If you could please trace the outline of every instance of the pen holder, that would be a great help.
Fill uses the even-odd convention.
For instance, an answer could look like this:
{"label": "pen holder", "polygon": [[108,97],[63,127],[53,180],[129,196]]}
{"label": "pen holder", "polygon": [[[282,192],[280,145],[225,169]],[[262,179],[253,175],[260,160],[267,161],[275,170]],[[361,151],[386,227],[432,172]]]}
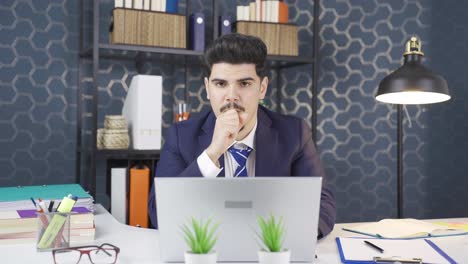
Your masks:
{"label": "pen holder", "polygon": [[37,234],[36,245],[37,251],[48,251],[54,249],[61,248],[65,248],[70,246],[70,219],[71,213],[51,212],[53,213],[37,213],[38,221],[37,220],[38,225]]}

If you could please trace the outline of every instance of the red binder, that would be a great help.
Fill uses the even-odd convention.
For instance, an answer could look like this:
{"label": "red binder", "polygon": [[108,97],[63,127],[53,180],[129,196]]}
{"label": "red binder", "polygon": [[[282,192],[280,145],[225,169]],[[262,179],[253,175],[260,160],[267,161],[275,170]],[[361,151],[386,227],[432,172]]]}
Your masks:
{"label": "red binder", "polygon": [[130,175],[129,179],[130,183],[129,198],[129,225],[143,227],[147,228],[149,224],[148,217],[148,205],[149,187],[150,169],[145,166],[136,166],[130,169]]}

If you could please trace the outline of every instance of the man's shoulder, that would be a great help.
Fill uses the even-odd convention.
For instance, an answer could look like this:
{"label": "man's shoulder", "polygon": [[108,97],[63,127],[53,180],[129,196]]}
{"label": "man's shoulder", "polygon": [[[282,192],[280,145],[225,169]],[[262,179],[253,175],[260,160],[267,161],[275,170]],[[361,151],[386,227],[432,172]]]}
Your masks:
{"label": "man's shoulder", "polygon": [[261,107],[262,111],[264,112],[266,116],[270,119],[273,125],[278,126],[285,126],[299,124],[303,122],[304,120],[300,118],[295,116],[278,113],[270,110],[262,106]]}

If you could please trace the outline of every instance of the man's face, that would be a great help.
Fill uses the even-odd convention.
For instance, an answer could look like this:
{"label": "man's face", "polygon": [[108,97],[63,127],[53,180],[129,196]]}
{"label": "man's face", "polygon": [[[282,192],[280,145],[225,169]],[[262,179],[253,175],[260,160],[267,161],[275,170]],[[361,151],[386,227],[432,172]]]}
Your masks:
{"label": "man's face", "polygon": [[241,126],[241,133],[245,126],[249,131],[255,123],[259,100],[264,98],[267,90],[268,80],[266,76],[262,81],[255,71],[255,65],[251,63],[241,64],[217,63],[212,66],[210,78],[205,78],[205,85],[207,92],[207,96],[210,101],[212,109],[217,117],[225,111],[232,108],[236,109],[239,114]]}

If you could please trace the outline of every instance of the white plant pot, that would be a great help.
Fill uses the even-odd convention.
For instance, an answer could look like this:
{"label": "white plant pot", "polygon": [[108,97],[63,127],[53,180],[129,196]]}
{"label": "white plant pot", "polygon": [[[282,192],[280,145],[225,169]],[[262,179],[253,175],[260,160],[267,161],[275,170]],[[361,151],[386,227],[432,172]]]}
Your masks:
{"label": "white plant pot", "polygon": [[191,252],[186,252],[184,253],[185,263],[188,264],[216,264],[217,262],[217,253],[214,251],[211,252],[207,254],[195,254]]}
{"label": "white plant pot", "polygon": [[289,264],[290,262],[290,251],[288,250],[283,251],[279,252],[269,252],[261,250],[262,251],[258,251],[259,263],[260,264]]}

